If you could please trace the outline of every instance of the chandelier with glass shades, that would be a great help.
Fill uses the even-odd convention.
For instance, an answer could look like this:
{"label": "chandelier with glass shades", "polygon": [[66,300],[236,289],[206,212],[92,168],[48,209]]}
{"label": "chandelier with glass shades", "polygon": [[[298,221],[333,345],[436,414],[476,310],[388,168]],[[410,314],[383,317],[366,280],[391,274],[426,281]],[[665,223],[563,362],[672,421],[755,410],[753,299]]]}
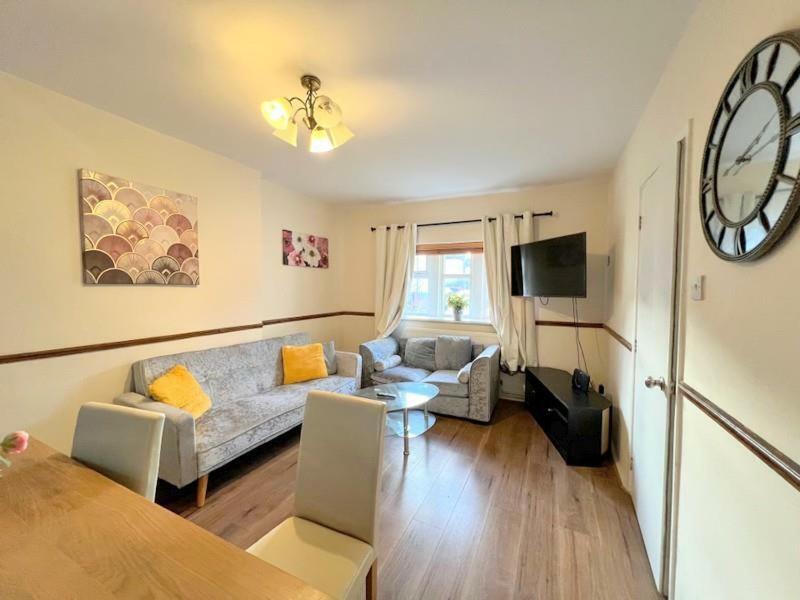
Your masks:
{"label": "chandelier with glass shades", "polygon": [[262,114],[267,122],[275,129],[272,135],[293,146],[297,147],[298,130],[297,119],[298,115],[310,132],[309,151],[313,153],[327,152],[344,144],[354,136],[351,130],[342,123],[342,110],[330,97],[316,94],[321,86],[320,79],[313,75],[301,76],[301,84],[307,91],[305,99],[298,97],[284,97],[266,101],[261,104]]}

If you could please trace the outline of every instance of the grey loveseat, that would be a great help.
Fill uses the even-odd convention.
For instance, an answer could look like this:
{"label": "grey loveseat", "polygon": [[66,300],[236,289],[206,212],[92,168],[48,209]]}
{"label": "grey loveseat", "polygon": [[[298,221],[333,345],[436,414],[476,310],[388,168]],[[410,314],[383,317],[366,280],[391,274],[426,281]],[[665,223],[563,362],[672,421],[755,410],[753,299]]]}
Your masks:
{"label": "grey loveseat", "polygon": [[[283,386],[282,345],[300,345],[309,343],[309,334],[301,333],[247,343],[146,359],[133,364],[133,392],[125,393],[114,399],[117,404],[163,413],[166,417],[162,441],[159,477],[180,488],[202,477],[202,485],[198,489],[198,504],[202,505],[208,473],[252,449],[301,423],[307,394],[311,390],[325,390],[348,394],[358,389],[361,375],[361,359],[358,354],[341,352],[327,358],[335,365],[334,373],[325,378]],[[185,365],[212,400],[212,408],[196,421],[189,413],[147,397],[149,384],[176,364]]]}
{"label": "grey loveseat", "polygon": [[407,381],[432,383],[440,389],[439,395],[428,403],[428,409],[433,412],[485,422],[489,422],[499,396],[499,365],[500,351],[498,345],[483,346],[471,343],[470,338],[462,336],[439,336],[435,338],[397,338],[389,336],[360,344],[359,351],[363,361],[362,387]]}

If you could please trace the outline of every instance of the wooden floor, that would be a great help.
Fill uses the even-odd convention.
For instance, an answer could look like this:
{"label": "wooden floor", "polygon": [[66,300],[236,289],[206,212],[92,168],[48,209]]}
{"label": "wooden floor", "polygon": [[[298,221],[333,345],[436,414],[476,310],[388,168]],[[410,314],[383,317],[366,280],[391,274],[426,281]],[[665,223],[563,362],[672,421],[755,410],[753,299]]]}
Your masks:
{"label": "wooden floor", "polygon": [[[530,415],[518,403],[500,402],[490,426],[440,416],[432,431],[411,441],[411,455],[404,460],[401,438],[386,438],[379,538],[379,597],[383,599],[501,598],[560,599],[658,599],[630,498],[621,487],[613,465],[594,469],[567,467]],[[158,501],[202,527],[244,548],[250,545],[291,513],[299,436],[296,430],[211,474],[207,504],[200,510],[193,506],[194,486],[179,491],[160,483]]]}

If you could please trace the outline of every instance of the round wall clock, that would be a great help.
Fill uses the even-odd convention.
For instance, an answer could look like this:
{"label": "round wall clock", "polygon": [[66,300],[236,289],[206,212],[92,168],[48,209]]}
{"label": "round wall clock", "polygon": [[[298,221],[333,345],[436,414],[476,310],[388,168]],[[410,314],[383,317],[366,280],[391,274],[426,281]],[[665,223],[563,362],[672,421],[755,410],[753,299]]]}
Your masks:
{"label": "round wall clock", "polygon": [[737,68],[726,87],[714,115],[704,150],[701,178],[701,215],[705,236],[712,250],[723,259],[733,261],[753,260],[767,253],[792,224],[800,205],[800,30],[772,36],[753,48]]}

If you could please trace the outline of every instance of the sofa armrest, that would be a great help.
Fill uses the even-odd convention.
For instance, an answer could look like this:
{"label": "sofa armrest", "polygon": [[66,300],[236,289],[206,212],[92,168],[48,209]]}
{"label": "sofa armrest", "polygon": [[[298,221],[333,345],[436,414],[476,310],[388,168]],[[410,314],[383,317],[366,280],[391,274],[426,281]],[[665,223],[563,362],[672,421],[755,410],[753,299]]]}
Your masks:
{"label": "sofa armrest", "polygon": [[488,423],[499,398],[499,383],[500,349],[498,345],[491,345],[486,348],[472,361],[469,371],[469,401],[468,418]]}
{"label": "sofa armrest", "polygon": [[159,477],[178,487],[182,487],[197,479],[198,475],[195,444],[195,422],[193,417],[190,413],[165,403],[156,401],[137,393],[130,392],[121,394],[114,399],[115,404],[161,413],[165,415],[164,429],[162,438],[159,473]]}
{"label": "sofa armrest", "polygon": [[399,354],[399,345],[397,339],[390,337],[380,338],[359,344],[359,353],[362,358],[362,374],[361,387],[367,387],[371,385],[371,377],[374,372],[374,365],[375,361],[385,358],[394,354]]}
{"label": "sofa armrest", "polygon": [[356,382],[360,387],[362,367],[362,356],[356,353],[340,351],[335,351],[337,369],[336,373],[343,376],[352,377],[356,379]]}

